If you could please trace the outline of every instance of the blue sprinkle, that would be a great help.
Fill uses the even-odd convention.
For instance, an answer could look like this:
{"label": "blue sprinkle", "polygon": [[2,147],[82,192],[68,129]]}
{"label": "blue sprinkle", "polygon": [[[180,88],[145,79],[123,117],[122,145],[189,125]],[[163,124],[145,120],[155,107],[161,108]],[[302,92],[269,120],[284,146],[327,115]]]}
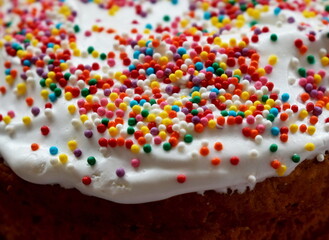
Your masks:
{"label": "blue sprinkle", "polygon": [[179,112],[180,110],[179,106],[175,105],[173,105],[172,108],[173,111]]}
{"label": "blue sprinkle", "polygon": [[56,93],[50,93],[48,97],[51,102],[55,102],[57,98],[58,97],[54,94]]}
{"label": "blue sprinkle", "polygon": [[58,154],[58,148],[54,146],[51,146],[49,149],[49,153],[52,155],[54,155]]}
{"label": "blue sprinkle", "polygon": [[276,117],[277,116],[279,112],[277,108],[272,108],[268,111]]}
{"label": "blue sprinkle", "polygon": [[154,74],[155,70],[154,72],[154,68],[150,67],[146,69],[146,74],[149,75]]}
{"label": "blue sprinkle", "polygon": [[24,66],[31,66],[31,62],[28,60],[24,60],[23,63]]}
{"label": "blue sprinkle", "polygon": [[235,111],[231,110],[230,110],[228,114],[230,116],[234,116],[235,117],[237,115]]}
{"label": "blue sprinkle", "polygon": [[152,25],[148,23],[149,24],[146,24],[145,28],[148,29],[152,30],[151,29],[154,27]]}
{"label": "blue sprinkle", "polygon": [[54,43],[48,43],[47,46],[49,48],[53,48],[54,47]]}
{"label": "blue sprinkle", "polygon": [[11,69],[6,69],[5,72],[6,75],[10,75],[10,73]]}
{"label": "blue sprinkle", "polygon": [[132,100],[131,102],[130,100],[130,107],[132,107],[139,104],[138,103],[136,100]]}
{"label": "blue sprinkle", "polygon": [[181,47],[177,49],[177,53],[181,55],[181,56],[185,54],[186,54],[186,49],[182,47]]}
{"label": "blue sprinkle", "polygon": [[153,54],[153,49],[151,48],[147,48],[145,52],[146,55],[152,56]]}
{"label": "blue sprinkle", "polygon": [[218,16],[219,23],[220,22],[222,22],[224,20],[225,16],[223,15],[222,15]]}
{"label": "blue sprinkle", "polygon": [[214,73],[215,71],[213,67],[207,67],[206,71],[209,72],[210,72]]}
{"label": "blue sprinkle", "polygon": [[277,7],[274,9],[274,15],[278,16],[281,11],[281,8]]}
{"label": "blue sprinkle", "polygon": [[198,62],[194,64],[196,65],[195,66],[196,70],[200,71],[201,70],[203,69],[203,65],[202,62]]}
{"label": "blue sprinkle", "polygon": [[213,88],[212,87],[211,92],[216,92],[214,93],[219,94],[219,89],[215,88]]}
{"label": "blue sprinkle", "polygon": [[178,5],[178,0],[171,0],[172,4],[176,5],[177,3]]}
{"label": "blue sprinkle", "polygon": [[133,54],[133,58],[135,59],[138,59],[140,54],[141,54],[141,52],[137,50],[137,52],[136,50]]}
{"label": "blue sprinkle", "polygon": [[281,99],[283,102],[287,102],[289,100],[290,96],[288,93],[283,93],[281,97]]}
{"label": "blue sprinkle", "polygon": [[280,131],[278,127],[272,127],[271,130],[271,134],[274,136],[278,136],[280,132]]}
{"label": "blue sprinkle", "polygon": [[211,17],[211,13],[209,12],[204,12],[204,18],[205,20],[209,20]]}
{"label": "blue sprinkle", "polygon": [[129,64],[129,68],[128,66],[129,71],[135,70],[136,69],[135,65],[131,64],[130,66]]}
{"label": "blue sprinkle", "polygon": [[140,106],[143,106],[146,102],[146,100],[145,99],[141,99],[139,103]]}

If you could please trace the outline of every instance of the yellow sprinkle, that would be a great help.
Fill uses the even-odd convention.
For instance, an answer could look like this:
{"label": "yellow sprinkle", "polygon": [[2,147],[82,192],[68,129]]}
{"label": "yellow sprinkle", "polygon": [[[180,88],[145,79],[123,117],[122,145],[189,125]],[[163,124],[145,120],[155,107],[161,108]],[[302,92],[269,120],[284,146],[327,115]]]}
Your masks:
{"label": "yellow sprinkle", "polygon": [[304,149],[307,151],[314,151],[315,149],[315,145],[312,143],[307,143],[306,145],[305,143]]}
{"label": "yellow sprinkle", "polygon": [[167,105],[164,107],[164,111],[168,112],[169,113],[172,109],[173,108],[169,105]]}
{"label": "yellow sprinkle", "polygon": [[83,123],[88,120],[88,116],[84,114],[80,116],[80,119]]}
{"label": "yellow sprinkle", "polygon": [[8,75],[5,77],[5,81],[6,79],[7,84],[12,85],[13,84],[15,79],[10,75]]}
{"label": "yellow sprinkle", "polygon": [[159,59],[159,63],[160,65],[164,65],[168,63],[169,60],[168,57],[164,56]]}
{"label": "yellow sprinkle", "polygon": [[166,111],[162,111],[159,115],[162,119],[163,117],[163,119],[168,117],[168,113]]}
{"label": "yellow sprinkle", "polygon": [[165,140],[167,136],[166,132],[164,131],[160,131],[159,133],[159,137],[163,140]]}
{"label": "yellow sprinkle", "polygon": [[167,126],[172,124],[172,120],[169,118],[164,118],[162,121],[162,125],[163,123],[166,127]]}
{"label": "yellow sprinkle", "polygon": [[113,111],[117,108],[116,107],[114,103],[108,103],[106,107],[107,107],[108,110]]}
{"label": "yellow sprinkle", "polygon": [[49,90],[44,89],[42,90],[41,90],[40,94],[44,99],[48,99],[49,92],[47,91]]}
{"label": "yellow sprinkle", "polygon": [[3,120],[5,124],[9,124],[11,121],[11,117],[9,116],[5,116],[4,115]]}
{"label": "yellow sprinkle", "polygon": [[216,121],[212,119],[208,121],[208,127],[211,128],[215,128],[216,126]]}
{"label": "yellow sprinkle", "polygon": [[230,46],[234,46],[232,47],[236,46],[237,43],[235,38],[231,38],[229,41]]}
{"label": "yellow sprinkle", "polygon": [[322,78],[321,75],[317,74],[314,74],[314,81],[316,84],[320,84],[322,82]]}
{"label": "yellow sprinkle", "polygon": [[151,122],[155,121],[156,117],[156,115],[152,113],[153,114],[149,114],[147,117],[147,119],[150,123]]}
{"label": "yellow sprinkle", "polygon": [[65,98],[67,101],[72,100],[73,96],[71,92],[66,92],[64,96],[65,96]]}
{"label": "yellow sprinkle", "polygon": [[134,153],[139,153],[140,152],[140,148],[137,144],[133,144],[131,147],[131,152]]}
{"label": "yellow sprinkle", "polygon": [[91,55],[95,58],[98,58],[99,54],[99,52],[95,50],[94,50]]}
{"label": "yellow sprinkle", "polygon": [[116,92],[112,92],[109,97],[110,97],[111,100],[114,101],[119,97],[117,93]]}
{"label": "yellow sprinkle", "polygon": [[118,129],[115,127],[110,127],[108,130],[109,134],[113,137],[117,135],[118,133]]}
{"label": "yellow sprinkle", "polygon": [[69,141],[68,141],[67,145],[70,150],[72,151],[76,149],[77,147],[77,142],[75,140],[71,140]]}
{"label": "yellow sprinkle", "polygon": [[68,64],[66,63],[61,63],[60,66],[61,70],[64,71],[68,69]]}
{"label": "yellow sprinkle", "polygon": [[175,71],[175,75],[178,79],[179,78],[183,77],[183,71],[181,70],[177,70]]}
{"label": "yellow sprinkle", "polygon": [[192,98],[197,97],[195,96],[201,97],[201,93],[197,91],[194,91],[191,96]]}
{"label": "yellow sprinkle", "polygon": [[66,164],[68,161],[68,156],[65,154],[60,154],[58,157],[60,162],[63,164]]}
{"label": "yellow sprinkle", "polygon": [[245,91],[241,93],[241,96],[242,100],[248,100],[250,96],[249,92]]}
{"label": "yellow sprinkle", "polygon": [[127,109],[127,104],[125,103],[120,103],[119,108],[124,111],[128,110]]}
{"label": "yellow sprinkle", "polygon": [[30,125],[31,123],[31,118],[28,116],[24,116],[22,119],[23,123],[26,125]]}
{"label": "yellow sprinkle", "polygon": [[276,170],[277,174],[279,175],[277,176],[283,176],[287,169],[286,165],[281,164],[281,166],[277,169]]}
{"label": "yellow sprinkle", "polygon": [[153,89],[154,88],[159,88],[160,85],[159,82],[155,81],[153,81],[150,83],[150,87]]}
{"label": "yellow sprinkle", "polygon": [[275,101],[273,99],[269,99],[266,101],[266,105],[267,104],[272,107],[273,105],[274,107]]}
{"label": "yellow sprinkle", "polygon": [[246,109],[245,114],[246,117],[253,114],[253,112],[249,110],[247,110]]}
{"label": "yellow sprinkle", "polygon": [[72,104],[68,106],[68,111],[70,114],[74,114],[76,110],[76,106]]}
{"label": "yellow sprinkle", "polygon": [[176,82],[178,80],[175,74],[171,73],[169,76],[169,78],[171,81],[172,82]]}
{"label": "yellow sprinkle", "polygon": [[73,55],[77,57],[81,56],[81,51],[78,49],[74,49],[73,51]]}
{"label": "yellow sprinkle", "polygon": [[290,128],[290,132],[295,133],[298,131],[298,125],[296,124],[291,124],[289,128]]}
{"label": "yellow sprinkle", "polygon": [[186,19],[182,19],[180,22],[181,27],[184,28],[188,25],[189,21]]}
{"label": "yellow sprinkle", "polygon": [[132,111],[137,114],[139,114],[141,111],[141,106],[137,105],[135,105],[132,107]]}
{"label": "yellow sprinkle", "polygon": [[299,117],[303,119],[307,117],[308,115],[308,114],[307,110],[304,109],[300,111],[299,116]]}
{"label": "yellow sprinkle", "polygon": [[309,135],[313,135],[316,131],[316,127],[312,126],[309,126],[307,129],[307,131]]}
{"label": "yellow sprinkle", "polygon": [[142,126],[140,130],[142,131],[144,135],[150,132],[149,128],[146,126]]}
{"label": "yellow sprinkle", "polygon": [[321,63],[324,67],[325,66],[329,65],[329,58],[325,56],[321,58]]}

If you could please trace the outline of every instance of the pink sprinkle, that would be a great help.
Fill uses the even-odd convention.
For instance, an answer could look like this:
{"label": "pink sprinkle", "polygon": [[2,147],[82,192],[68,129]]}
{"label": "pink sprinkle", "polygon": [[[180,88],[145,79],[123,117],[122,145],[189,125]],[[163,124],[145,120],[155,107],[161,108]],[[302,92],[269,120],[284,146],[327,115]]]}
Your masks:
{"label": "pink sprinkle", "polygon": [[104,116],[106,112],[105,108],[101,107],[100,106],[97,110],[97,114],[100,116]]}
{"label": "pink sprinkle", "polygon": [[247,116],[246,120],[248,124],[254,124],[255,123],[255,119],[254,116],[250,115],[248,116]]}
{"label": "pink sprinkle", "polygon": [[90,37],[92,35],[91,31],[87,30],[86,32],[85,30],[85,35],[86,37]]}
{"label": "pink sprinkle", "polygon": [[106,98],[102,98],[100,101],[101,106],[105,107],[108,103],[108,100]]}
{"label": "pink sprinkle", "polygon": [[132,159],[131,162],[132,167],[136,168],[140,166],[140,160],[135,158],[136,159]]}
{"label": "pink sprinkle", "polygon": [[113,59],[109,59],[108,58],[107,63],[110,67],[114,67],[115,65],[115,60]]}
{"label": "pink sprinkle", "polygon": [[11,111],[8,111],[7,115],[11,117],[12,118],[16,117],[15,116],[15,115],[14,111],[10,110]]}
{"label": "pink sprinkle", "polygon": [[85,101],[84,99],[79,99],[77,103],[78,107],[80,108],[84,107]]}
{"label": "pink sprinkle", "polygon": [[200,120],[200,122],[203,126],[207,126],[208,124],[208,119],[206,117],[202,117]]}
{"label": "pink sprinkle", "polygon": [[82,115],[87,113],[87,110],[84,108],[80,108],[79,110],[79,114]]}
{"label": "pink sprinkle", "polygon": [[115,114],[111,111],[107,111],[106,114],[107,119],[108,118],[112,118],[114,115]]}
{"label": "pink sprinkle", "polygon": [[143,116],[141,114],[137,114],[135,118],[136,118],[137,121],[142,121],[143,120]]}
{"label": "pink sprinkle", "polygon": [[273,68],[271,65],[266,65],[264,69],[267,74],[270,74],[272,72]]}
{"label": "pink sprinkle", "polygon": [[300,78],[299,83],[300,86],[304,87],[306,85],[307,81],[307,79],[305,78]]}
{"label": "pink sprinkle", "polygon": [[155,136],[157,137],[154,137],[154,144],[158,145],[161,144],[162,140],[159,136]]}
{"label": "pink sprinkle", "polygon": [[124,111],[120,109],[119,108],[116,112],[116,116],[119,117],[123,117],[124,115]]}
{"label": "pink sprinkle", "polygon": [[164,76],[164,72],[161,70],[157,71],[156,74],[157,78],[162,78]]}
{"label": "pink sprinkle", "polygon": [[319,70],[318,73],[323,79],[326,75],[326,72],[323,70]]}
{"label": "pink sprinkle", "polygon": [[257,131],[258,129],[259,134],[260,134],[264,133],[265,129],[265,125],[261,124],[258,124],[256,127]]}
{"label": "pink sprinkle", "polygon": [[115,104],[118,108],[119,106],[123,101],[122,99],[117,99],[115,100]]}

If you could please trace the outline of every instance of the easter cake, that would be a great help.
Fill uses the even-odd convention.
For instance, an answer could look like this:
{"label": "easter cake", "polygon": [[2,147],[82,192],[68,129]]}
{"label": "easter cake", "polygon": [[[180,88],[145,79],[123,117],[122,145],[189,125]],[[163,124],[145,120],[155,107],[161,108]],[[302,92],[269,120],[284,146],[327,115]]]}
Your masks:
{"label": "easter cake", "polygon": [[326,238],[328,234],[329,210],[325,203],[329,193],[329,176],[327,155],[329,136],[329,95],[327,91],[329,62],[329,5],[324,1],[301,0],[297,1],[262,0],[256,1],[194,0],[186,1],[74,0],[46,1],[16,1],[0,1],[0,114],[1,198],[0,236],[6,239],[18,239],[25,236],[40,240],[47,236],[88,239],[93,238],[116,239],[168,239],[173,228],[177,238],[228,239]]}

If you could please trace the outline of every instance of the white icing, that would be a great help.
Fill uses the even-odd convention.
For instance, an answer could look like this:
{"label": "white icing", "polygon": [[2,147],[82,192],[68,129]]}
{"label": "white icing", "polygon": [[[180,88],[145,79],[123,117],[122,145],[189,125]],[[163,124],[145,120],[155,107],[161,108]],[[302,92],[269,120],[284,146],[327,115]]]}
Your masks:
{"label": "white icing", "polygon": [[[21,177],[31,182],[43,184],[53,184],[57,183],[66,188],[77,188],[83,193],[122,203],[138,203],[158,200],[189,192],[201,192],[212,189],[225,193],[228,188],[242,192],[248,187],[253,188],[256,183],[278,174],[270,165],[271,160],[277,159],[287,167],[285,175],[291,173],[297,165],[290,159],[293,154],[298,153],[302,160],[317,156],[318,161],[323,161],[323,152],[328,149],[329,139],[328,124],[322,125],[329,111],[324,109],[321,115],[314,135],[298,132],[290,135],[287,143],[282,143],[278,138],[271,135],[269,130],[275,124],[256,116],[256,123],[265,125],[266,133],[253,139],[242,137],[241,131],[242,127],[249,126],[245,120],[242,125],[229,126],[207,129],[201,134],[194,133],[194,125],[181,120],[185,117],[179,114],[173,128],[183,134],[194,134],[194,139],[192,143],[180,143],[169,152],[164,151],[161,145],[152,145],[152,152],[148,154],[143,153],[135,154],[123,147],[107,148],[98,146],[98,139],[103,136],[95,130],[102,118],[97,113],[89,114],[89,120],[82,123],[78,112],[71,114],[67,111],[68,105],[77,103],[76,99],[68,101],[63,97],[58,98],[51,109],[43,109],[45,102],[40,96],[41,89],[34,67],[27,73],[28,95],[34,97],[34,105],[40,107],[41,113],[35,118],[31,113],[31,109],[24,102],[24,98],[15,94],[14,86],[10,87],[5,82],[3,60],[10,59],[17,68],[20,64],[18,58],[6,57],[5,50],[1,48],[0,85],[6,85],[8,89],[7,94],[0,94],[0,113],[4,116],[13,109],[16,115],[8,125],[0,121],[0,153],[12,169]],[[283,10],[278,17],[273,16],[271,7],[269,12],[263,14],[259,20],[259,26],[269,26],[271,33],[262,33],[258,43],[250,43],[250,47],[254,48],[261,55],[260,66],[265,66],[269,56],[274,54],[279,58],[271,74],[267,75],[268,79],[275,84],[275,89],[271,92],[290,93],[289,103],[298,105],[300,109],[305,107],[298,97],[304,90],[298,85],[296,68],[303,66],[310,67],[305,58],[301,57],[293,44],[294,39],[299,38],[309,47],[308,53],[317,56],[327,54],[329,39],[319,36],[322,27],[318,18],[306,20],[318,34],[316,44],[310,44],[304,31],[297,30],[297,24],[304,19],[299,13]],[[104,61],[94,59],[84,50],[89,46],[94,46],[100,52],[108,52],[116,49],[125,51],[132,55],[133,49],[115,43],[113,35],[93,32],[91,37],[85,37],[84,33],[100,20],[100,25],[116,29],[119,33],[127,32],[132,28],[131,19],[138,19],[139,25],[134,26],[142,31],[146,23],[152,23],[161,22],[163,9],[172,19],[177,16],[183,16],[189,1],[180,1],[178,6],[162,1],[152,6],[146,1],[146,8],[150,13],[146,19],[136,16],[132,8],[123,8],[114,16],[109,16],[106,11],[99,8],[94,4],[84,4],[76,0],[72,0],[67,3],[79,13],[75,21],[82,29],[77,35],[77,44],[82,51],[82,57],[75,57],[70,61],[73,66],[78,63],[89,64],[97,61],[102,65],[100,70],[92,72],[111,77],[115,72],[125,68],[118,59],[115,68],[108,67]],[[241,35],[250,36],[250,27],[246,26],[239,30],[225,31],[221,37],[223,42],[233,38],[240,39]],[[71,140],[75,140],[82,151],[82,157],[75,157],[66,144]],[[81,89],[85,87],[85,82],[76,78],[82,72],[77,70],[68,83]],[[159,58],[164,54],[170,58],[174,54],[166,49],[167,45],[162,43],[154,58]],[[287,122],[299,124],[307,123],[307,119],[301,120],[289,112],[291,117]],[[40,134],[40,127],[44,125],[50,126],[50,133],[46,138]],[[200,156],[199,149],[203,146],[209,146],[210,152],[207,157]],[[157,114],[162,111],[157,104],[151,106],[143,105],[153,113]],[[247,81],[241,81],[245,88],[252,93],[258,90]],[[278,34],[278,41],[269,47],[269,37],[273,32]],[[151,95],[152,91],[146,82],[138,81],[138,85]],[[317,150],[309,152],[304,150],[304,144],[313,142]],[[224,149],[218,153],[212,147],[216,141],[223,143]],[[230,156],[238,156],[241,162],[235,167],[229,162]],[[21,122],[23,116],[31,116],[32,122],[28,127]],[[68,163],[62,164],[57,157],[63,153],[68,155]],[[86,160],[89,156],[94,156],[98,162],[93,166],[88,165]],[[211,103],[209,107],[215,117],[220,116],[220,111]],[[186,175],[186,182],[180,184],[175,180],[178,174]],[[92,181],[91,185],[84,185],[80,180],[85,176],[90,176]],[[50,146],[56,146],[60,153],[53,157],[49,152]],[[218,166],[212,166],[210,159],[220,156],[221,162]],[[129,102],[134,96],[134,92],[129,90],[123,102]],[[268,147],[275,142],[279,149],[276,153],[271,153]],[[93,138],[87,139],[83,133],[87,129],[93,130]],[[181,98],[177,94],[170,97],[164,93],[169,103]],[[127,122],[118,130],[122,136],[126,137]],[[30,143],[39,143],[41,148],[37,151],[31,151]],[[286,24],[286,16],[295,16],[295,24]],[[116,174],[116,170],[121,168],[125,170],[125,177],[119,178]],[[131,160],[137,158],[141,161],[138,167],[132,166]],[[226,101],[227,105],[239,105],[238,99]],[[323,68],[318,60],[311,68],[318,70]],[[229,57],[225,54],[218,54],[219,61],[225,61]],[[49,18],[56,19],[58,14],[54,11],[47,14]],[[100,92],[93,100],[97,102],[105,96]],[[205,88],[200,91],[206,97],[211,88]],[[152,139],[151,134],[144,136],[149,143]],[[259,94],[269,92],[266,87],[260,90]],[[189,90],[182,89],[181,94],[189,95]],[[62,42],[62,48],[68,48],[68,42]],[[324,78],[323,85],[328,86],[328,79]],[[39,50],[31,47],[27,50],[32,52]],[[165,126],[160,125],[158,130],[166,130]],[[202,80],[206,76],[200,72],[199,76]],[[144,124],[140,122],[136,128],[141,128]],[[150,81],[156,77],[152,75],[148,77]],[[161,123],[162,119],[157,117],[156,122]],[[143,61],[144,56],[140,55],[139,61]],[[198,12],[202,23],[202,12]],[[186,102],[189,98],[183,98],[182,103]],[[209,23],[209,30],[215,29]],[[186,59],[185,65],[192,64]],[[186,48],[192,44],[185,42]],[[47,52],[54,51],[48,47]],[[265,117],[269,112],[263,111]],[[67,22],[67,27],[73,23]],[[51,60],[46,56],[45,61]],[[219,91],[224,94],[225,89]],[[246,105],[253,103],[246,101]]]}

